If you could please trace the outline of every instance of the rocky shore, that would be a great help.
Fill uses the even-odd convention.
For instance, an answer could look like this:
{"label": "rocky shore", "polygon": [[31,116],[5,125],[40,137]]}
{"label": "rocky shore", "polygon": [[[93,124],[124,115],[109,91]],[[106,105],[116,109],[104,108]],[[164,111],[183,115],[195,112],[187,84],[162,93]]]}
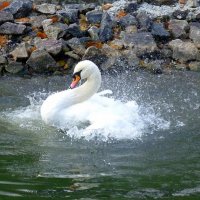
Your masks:
{"label": "rocky shore", "polygon": [[89,59],[96,63],[102,71],[111,68],[123,69],[125,67],[133,69],[143,68],[156,73],[168,72],[174,69],[200,71],[200,8],[189,8],[181,9],[177,6],[160,7],[134,1],[119,0],[113,3],[108,3],[100,5],[96,3],[80,4],[54,3],[39,3],[38,1],[26,0],[14,0],[12,1],[0,1],[0,74],[3,75],[15,74],[25,76],[30,76],[34,74],[52,74],[61,75],[69,73],[75,64],[80,60]]}

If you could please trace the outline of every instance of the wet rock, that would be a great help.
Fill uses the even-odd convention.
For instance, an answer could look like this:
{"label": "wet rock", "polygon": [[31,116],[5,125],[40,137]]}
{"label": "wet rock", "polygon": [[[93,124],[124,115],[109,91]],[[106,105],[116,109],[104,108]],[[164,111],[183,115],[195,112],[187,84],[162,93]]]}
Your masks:
{"label": "wet rock", "polygon": [[64,6],[66,10],[69,9],[75,9],[79,11],[81,13],[86,13],[92,10],[94,10],[97,5],[96,3],[88,3],[86,4],[64,4]]}
{"label": "wet rock", "polygon": [[79,25],[78,26],[75,22],[74,24],[70,24],[69,27],[66,28],[65,35],[67,37],[71,36],[74,37],[78,37],[79,38],[84,36],[85,34],[82,30],[81,32]]}
{"label": "wet rock", "polygon": [[123,57],[125,57],[128,63],[128,67],[129,66],[133,68],[134,67],[138,67],[139,63],[139,59],[136,54],[135,50],[131,49],[126,49],[128,50],[124,50],[122,53]]}
{"label": "wet rock", "polygon": [[13,56],[14,60],[17,60],[19,57],[19,59],[28,58],[28,54],[27,50],[26,45],[25,43],[23,43],[19,44],[12,52],[9,53]]}
{"label": "wet rock", "polygon": [[14,19],[12,14],[8,12],[2,11],[0,11],[0,24],[4,23],[5,22],[12,22]]}
{"label": "wet rock", "polygon": [[55,61],[47,51],[43,50],[37,50],[33,51],[30,57],[27,61],[26,63],[32,68],[34,72],[41,73],[47,72],[50,71],[55,71],[57,67],[56,63]]}
{"label": "wet rock", "polygon": [[80,56],[79,56],[72,51],[67,51],[69,52],[65,52],[65,56],[66,55],[76,60],[80,60]]}
{"label": "wet rock", "polygon": [[125,28],[132,25],[137,25],[137,21],[135,17],[129,14],[127,14],[127,15],[121,18],[120,19],[118,22],[121,27]]}
{"label": "wet rock", "polygon": [[169,25],[169,31],[170,29],[174,38],[186,38],[187,36],[186,30],[187,31],[189,30],[189,26],[187,21],[185,20],[178,20],[172,19],[174,20],[170,20]]}
{"label": "wet rock", "polygon": [[36,11],[37,11],[44,14],[55,14],[56,12],[56,5],[52,4],[44,3],[40,5],[36,5],[35,7]]}
{"label": "wet rock", "polygon": [[48,37],[49,38],[54,39],[58,39],[58,38],[63,36],[68,27],[68,25],[61,23],[58,22],[56,23],[51,24],[50,20],[44,20],[42,24],[43,24],[43,27],[44,31]]}
{"label": "wet rock", "polygon": [[134,48],[138,56],[141,56],[145,54],[149,54],[153,53],[157,50],[157,46],[151,33],[149,32],[139,32],[141,33],[125,34],[123,39],[124,41],[125,46],[132,48]]}
{"label": "wet rock", "polygon": [[26,28],[26,26],[24,25],[17,24],[9,22],[6,22],[0,26],[0,34],[7,34],[18,35],[23,34]]}
{"label": "wet rock", "polygon": [[42,27],[42,22],[47,19],[46,15],[37,15],[39,16],[34,16],[30,17],[30,22],[33,28],[34,27],[35,29],[35,27],[39,28]]}
{"label": "wet rock", "polygon": [[175,39],[177,40],[171,40],[173,41],[169,42],[169,46],[173,51],[173,58],[182,62],[193,60],[198,60],[200,59],[200,55],[198,50],[193,43],[189,41],[185,42],[179,39]]}
{"label": "wet rock", "polygon": [[192,39],[194,43],[197,48],[200,48],[200,23],[196,22],[197,23],[191,23],[190,27],[190,31],[189,35],[190,39]]}
{"label": "wet rock", "polygon": [[81,42],[79,38],[73,38],[67,41],[67,45],[77,54],[80,55],[84,55],[86,50],[84,46]]}
{"label": "wet rock", "polygon": [[12,61],[8,63],[9,64],[5,66],[5,70],[10,73],[15,74],[16,74],[23,70],[24,68],[24,67],[21,62],[18,62]]}
{"label": "wet rock", "polygon": [[189,11],[187,10],[177,10],[173,12],[172,15],[175,19],[184,20],[185,20],[187,16]]}
{"label": "wet rock", "polygon": [[153,23],[152,25],[152,29],[151,31],[152,35],[157,37],[165,39],[166,38],[170,37],[170,36],[169,32],[165,29],[163,24],[161,23]]}
{"label": "wet rock", "polygon": [[6,64],[7,63],[7,59],[2,55],[0,55],[0,66],[2,64]]}
{"label": "wet rock", "polygon": [[34,3],[30,0],[16,0],[12,1],[10,5],[4,9],[4,11],[9,12],[14,15],[15,18],[20,18],[28,16],[32,10],[33,4]]}
{"label": "wet rock", "polygon": [[61,52],[63,47],[63,43],[62,39],[58,40],[52,39],[39,39],[39,40],[35,42],[35,44],[36,48],[42,50],[42,49],[47,51],[49,53],[55,56],[56,55],[57,55]]}
{"label": "wet rock", "polygon": [[92,40],[99,40],[99,34],[98,36],[99,32],[99,28],[95,27],[97,26],[93,26],[89,28],[88,32]]}
{"label": "wet rock", "polygon": [[194,61],[195,62],[190,62],[189,65],[189,69],[192,71],[200,72],[200,62]]}
{"label": "wet rock", "polygon": [[128,33],[134,33],[138,32],[137,26],[133,25],[129,26],[128,25],[125,29],[125,32]]}
{"label": "wet rock", "polygon": [[115,39],[108,44],[114,49],[120,50],[124,48],[124,44],[122,40],[118,39]]}
{"label": "wet rock", "polygon": [[113,32],[112,27],[113,27],[112,23],[113,23],[109,14],[105,12],[103,15],[100,27],[99,33],[99,37],[100,41],[105,42],[112,39],[113,35]]}
{"label": "wet rock", "polygon": [[68,9],[64,10],[61,10],[56,13],[61,16],[64,22],[73,23],[74,23],[78,21],[78,10],[76,9]]}
{"label": "wet rock", "polygon": [[102,53],[103,52],[99,49],[93,46],[90,47],[86,49],[88,50],[86,50],[84,55],[82,59],[85,60],[90,60],[94,62],[95,64],[101,68],[102,64],[106,61],[108,60],[108,56],[106,54]]}
{"label": "wet rock", "polygon": [[142,31],[149,31],[153,22],[152,21],[152,20],[148,15],[146,12],[142,11],[143,12],[139,12],[136,17],[137,21],[138,19],[139,29]]}
{"label": "wet rock", "polygon": [[87,12],[86,15],[87,21],[91,24],[97,24],[101,23],[102,18],[103,14],[103,12],[98,10],[92,10],[94,11]]}

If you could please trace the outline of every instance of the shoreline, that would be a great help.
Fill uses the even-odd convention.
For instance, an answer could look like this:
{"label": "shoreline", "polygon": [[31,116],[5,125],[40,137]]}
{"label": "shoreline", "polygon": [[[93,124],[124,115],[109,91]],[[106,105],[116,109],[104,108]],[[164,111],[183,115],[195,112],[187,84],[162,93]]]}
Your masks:
{"label": "shoreline", "polygon": [[132,70],[144,69],[156,74],[166,73],[170,73],[175,70],[183,70],[200,71],[200,7],[192,8],[187,4],[184,9],[179,9],[179,5],[169,6],[159,6],[131,1],[122,0],[100,5],[94,3],[82,4],[66,4],[60,5],[44,3],[40,4],[36,4],[29,0],[14,0],[2,7],[4,3],[0,3],[0,72],[1,76],[21,76],[28,77],[40,75],[62,75],[71,74],[73,68],[76,63],[82,60],[88,59],[97,64],[102,71],[106,71],[110,69],[123,70],[127,69]]}

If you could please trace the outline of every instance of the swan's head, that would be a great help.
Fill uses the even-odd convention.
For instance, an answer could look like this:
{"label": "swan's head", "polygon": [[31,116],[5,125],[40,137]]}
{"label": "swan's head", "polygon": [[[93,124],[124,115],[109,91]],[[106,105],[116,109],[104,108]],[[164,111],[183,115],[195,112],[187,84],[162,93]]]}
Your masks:
{"label": "swan's head", "polygon": [[75,88],[79,81],[85,79],[87,79],[97,74],[100,74],[100,72],[96,64],[95,65],[92,61],[86,60],[82,61],[81,61],[75,66],[73,76],[73,80],[70,86],[71,89]]}

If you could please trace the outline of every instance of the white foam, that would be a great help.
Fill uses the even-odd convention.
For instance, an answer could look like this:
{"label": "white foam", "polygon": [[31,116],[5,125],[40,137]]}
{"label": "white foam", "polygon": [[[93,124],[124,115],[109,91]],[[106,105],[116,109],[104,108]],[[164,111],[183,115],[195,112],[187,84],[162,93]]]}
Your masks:
{"label": "white foam", "polygon": [[[157,129],[169,129],[170,123],[161,118],[158,113],[156,115],[152,109],[140,107],[135,101],[122,102],[111,97],[112,91],[106,90],[94,95],[94,96],[87,101],[82,103],[71,106],[67,111],[68,112],[62,114],[63,120],[57,128],[64,130],[66,134],[73,138],[83,138],[87,140],[93,139],[97,137],[103,140],[106,140],[110,138],[119,139],[133,139],[138,138],[146,131],[150,128],[154,130]],[[18,123],[21,128],[36,130],[41,130],[47,126],[42,121],[40,114],[40,108],[44,99],[49,95],[45,93],[35,93],[28,97],[30,101],[30,105],[26,107],[21,108],[14,111],[8,111],[3,115],[16,123]]]}

